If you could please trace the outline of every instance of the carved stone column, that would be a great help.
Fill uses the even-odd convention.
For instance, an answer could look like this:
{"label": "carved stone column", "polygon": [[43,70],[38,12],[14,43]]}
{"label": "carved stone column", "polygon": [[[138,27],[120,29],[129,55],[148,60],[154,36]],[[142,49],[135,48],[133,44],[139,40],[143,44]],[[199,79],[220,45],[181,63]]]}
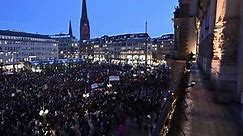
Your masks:
{"label": "carved stone column", "polygon": [[211,78],[211,65],[213,53],[213,35],[215,23],[215,16],[216,0],[212,0],[208,1],[201,1],[200,6],[200,16],[199,16],[201,20],[201,33],[202,31],[200,38],[200,53],[201,61],[200,59],[201,66],[206,76],[206,77]]}
{"label": "carved stone column", "polygon": [[223,31],[224,23],[223,19],[225,14],[225,0],[217,0],[217,2],[215,4],[216,9],[215,10],[215,23],[213,35],[213,53],[211,65],[211,80],[215,88],[216,87],[217,87],[216,83],[217,77],[217,73],[219,72],[221,56],[221,48],[223,41]]}
{"label": "carved stone column", "polygon": [[216,84],[218,100],[228,102],[231,101],[237,101],[237,96],[236,92],[237,88],[237,53],[239,41],[239,32],[240,22],[239,18],[240,8],[240,0],[218,0],[217,7],[217,14],[214,37],[214,45],[213,60],[212,62],[214,66],[214,70],[216,70],[216,79],[217,83]]}

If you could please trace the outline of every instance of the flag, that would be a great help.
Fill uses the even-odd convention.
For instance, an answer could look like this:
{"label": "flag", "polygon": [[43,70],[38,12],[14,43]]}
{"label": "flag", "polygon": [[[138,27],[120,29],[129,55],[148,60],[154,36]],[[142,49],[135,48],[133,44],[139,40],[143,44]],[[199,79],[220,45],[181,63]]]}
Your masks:
{"label": "flag", "polygon": [[95,83],[91,85],[91,89],[95,89],[99,87],[97,83]]}
{"label": "flag", "polygon": [[120,80],[119,76],[109,76],[109,81],[120,81]]}

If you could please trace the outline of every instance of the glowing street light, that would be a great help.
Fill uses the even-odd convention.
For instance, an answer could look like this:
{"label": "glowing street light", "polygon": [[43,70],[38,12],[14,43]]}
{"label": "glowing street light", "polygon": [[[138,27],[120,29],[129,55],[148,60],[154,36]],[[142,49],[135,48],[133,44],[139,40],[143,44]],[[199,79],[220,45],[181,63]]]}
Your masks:
{"label": "glowing street light", "polygon": [[[0,59],[1,61],[0,62],[1,74],[2,76],[3,70],[4,63],[3,60],[4,59]],[[4,58],[2,56],[4,53],[1,47],[0,48],[0,52],[1,58]]]}

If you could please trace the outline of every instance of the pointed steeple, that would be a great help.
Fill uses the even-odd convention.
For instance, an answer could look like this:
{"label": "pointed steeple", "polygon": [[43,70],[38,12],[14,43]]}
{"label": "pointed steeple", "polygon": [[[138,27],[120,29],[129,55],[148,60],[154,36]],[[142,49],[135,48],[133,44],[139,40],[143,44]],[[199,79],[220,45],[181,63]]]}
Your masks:
{"label": "pointed steeple", "polygon": [[88,20],[87,11],[86,0],[83,0],[82,7],[82,14],[81,19],[86,20]]}
{"label": "pointed steeple", "polygon": [[72,31],[71,20],[69,22],[69,33],[68,33],[72,38],[73,34]]}
{"label": "pointed steeple", "polygon": [[80,41],[85,40],[91,39],[90,38],[90,29],[88,17],[87,13],[86,0],[83,0],[82,3],[82,11],[81,16],[82,14],[80,22]]}

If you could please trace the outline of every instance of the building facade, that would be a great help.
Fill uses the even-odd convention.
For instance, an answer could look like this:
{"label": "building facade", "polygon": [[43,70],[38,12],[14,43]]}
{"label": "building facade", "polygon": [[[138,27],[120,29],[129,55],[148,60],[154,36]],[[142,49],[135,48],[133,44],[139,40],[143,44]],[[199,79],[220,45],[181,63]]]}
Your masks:
{"label": "building facade", "polygon": [[197,54],[197,36],[198,34],[196,30],[197,26],[197,20],[198,0],[179,0],[179,6],[175,9],[173,21],[174,21],[174,32],[175,36],[174,38],[176,50],[178,51],[178,58],[182,59],[186,58],[187,55],[192,52],[192,53]]}
{"label": "building facade", "polygon": [[86,40],[83,44],[81,51],[82,57],[84,59],[90,59],[94,61],[110,61],[127,63],[132,64],[145,64],[146,56],[147,54],[147,64],[151,64],[156,60],[160,60],[165,59],[166,54],[167,55],[172,57],[177,55],[177,53],[174,46],[174,38],[173,34],[170,34],[164,35],[158,38],[150,38],[150,36],[146,33],[139,33],[135,34],[125,34],[121,35],[109,36],[106,35],[99,38],[89,39],[91,40]]}
{"label": "building facade", "polygon": [[79,53],[78,42],[75,38],[74,36],[67,34],[58,34],[50,36],[57,41],[58,47],[58,58],[62,59],[67,58],[77,58]]}
{"label": "building facade", "polygon": [[[231,104],[233,103],[239,105],[239,109],[236,109],[237,113],[232,115],[240,116],[239,122],[240,128],[243,127],[243,74],[243,21],[243,0],[199,0],[198,14],[199,26],[197,30],[199,34],[198,38],[199,42],[199,49],[198,58],[197,62],[211,82],[216,91],[216,97],[218,101]],[[239,129],[238,135],[243,134],[243,130]]]}
{"label": "building facade", "polygon": [[54,59],[58,57],[58,49],[57,42],[49,36],[45,35],[29,33],[22,32],[18,32],[6,30],[0,30],[0,52],[1,50],[0,57],[0,62],[2,62],[6,64],[15,62],[24,61],[45,60]]}
{"label": "building facade", "polygon": [[243,65],[243,58],[242,54],[243,48],[243,0],[200,0],[198,13],[199,27],[198,29],[199,33],[199,46],[198,63],[202,68],[205,73],[211,80],[215,87],[217,91],[217,97],[219,101],[230,102],[234,101],[243,104]]}
{"label": "building facade", "polygon": [[168,34],[164,35],[160,36],[162,37],[155,38],[151,38],[150,43],[151,41],[152,47],[152,57],[158,60],[166,59],[168,57],[173,58],[177,57],[177,52],[175,47],[174,38],[174,34]]}
{"label": "building facade", "polygon": [[69,23],[69,30],[68,34],[60,34],[52,35],[51,37],[57,41],[58,43],[58,56],[60,59],[69,58],[75,58],[79,57],[79,54],[78,41],[75,37],[74,35],[73,37],[72,29],[71,20]]}
{"label": "building facade", "polygon": [[91,40],[86,40],[83,44],[81,52],[83,60],[84,59],[91,59],[95,61],[107,61],[122,62],[131,64],[132,63],[141,64],[145,63],[145,58],[146,52],[147,50],[148,63],[152,63],[152,48],[150,42],[150,38],[148,34],[146,33],[140,33],[138,34],[127,34],[112,36],[106,36],[106,35],[99,38],[89,39]]}
{"label": "building facade", "polygon": [[[122,37],[121,41],[117,40],[113,41],[113,43],[109,45],[109,47],[111,54],[115,54],[115,59],[117,58],[126,62],[129,64],[145,64],[145,61],[147,61],[147,65],[148,64],[152,64],[153,59],[152,58],[152,46],[150,42],[150,38],[148,34],[146,33],[141,33],[139,34],[134,34],[121,36]],[[118,37],[111,37],[115,39]],[[124,40],[125,40],[125,42],[121,42]],[[147,60],[146,59],[146,54],[147,56]]]}

